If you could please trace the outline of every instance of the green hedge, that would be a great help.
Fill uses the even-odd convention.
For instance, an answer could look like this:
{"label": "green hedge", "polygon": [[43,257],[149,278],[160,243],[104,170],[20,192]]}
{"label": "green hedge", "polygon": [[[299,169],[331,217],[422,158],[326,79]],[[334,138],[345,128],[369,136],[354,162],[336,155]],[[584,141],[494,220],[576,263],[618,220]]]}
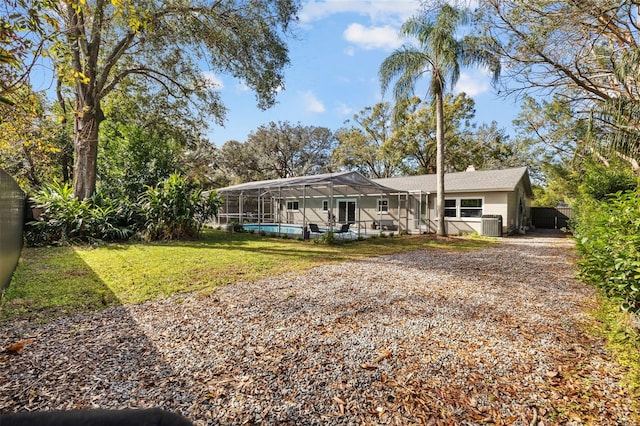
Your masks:
{"label": "green hedge", "polygon": [[574,233],[576,237],[578,250],[582,257],[579,263],[581,279],[600,288],[610,297],[620,302],[623,309],[640,313],[640,193],[637,189],[633,191],[613,193],[603,200],[591,199],[581,201],[577,206],[577,216],[573,224]]}

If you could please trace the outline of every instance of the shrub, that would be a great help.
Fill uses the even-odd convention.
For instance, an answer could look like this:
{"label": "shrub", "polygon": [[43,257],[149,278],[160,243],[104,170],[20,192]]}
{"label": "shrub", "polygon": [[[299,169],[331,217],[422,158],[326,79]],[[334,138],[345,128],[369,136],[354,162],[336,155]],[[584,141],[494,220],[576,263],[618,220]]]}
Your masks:
{"label": "shrub", "polygon": [[157,187],[147,187],[146,191],[139,197],[139,206],[143,217],[142,234],[148,240],[190,239],[198,237],[204,223],[216,215],[220,202],[215,191],[204,197],[201,189],[190,183],[184,178],[174,173]]}
{"label": "shrub", "polygon": [[109,199],[102,200],[100,206],[90,199],[89,204],[95,203],[88,209],[87,226],[88,237],[106,241],[125,240],[134,235],[136,230],[135,221],[134,217],[136,215],[134,207],[126,201],[119,202]]}
{"label": "shrub", "polygon": [[314,240],[314,243],[321,244],[326,244],[328,245],[335,244],[337,241],[333,232],[329,231],[328,232],[321,234],[318,238]]}
{"label": "shrub", "polygon": [[216,215],[221,201],[214,191],[204,195],[201,190],[177,175],[173,175],[156,188],[148,188],[138,199],[138,204],[134,204],[127,199],[115,200],[105,196],[100,192],[91,197],[81,201],[74,196],[70,185],[56,182],[43,186],[33,197],[35,207],[42,210],[42,214],[37,221],[30,222],[25,229],[26,242],[30,245],[66,244],[103,241],[125,240],[139,232],[148,240],[184,238],[194,238],[198,236],[204,223]]}
{"label": "shrub", "polygon": [[637,179],[627,172],[616,168],[595,167],[586,172],[583,182],[580,187],[581,192],[585,195],[596,200],[606,200],[608,196],[618,192],[633,191],[637,186]]}
{"label": "shrub", "polygon": [[78,242],[93,242],[107,240],[125,240],[135,233],[135,226],[131,223],[132,207],[125,202],[118,202],[96,195],[81,201],[73,195],[73,189],[66,183],[54,182],[44,186],[34,195],[33,200],[35,207],[43,211],[38,220],[28,223],[25,230],[25,238],[28,245],[63,245]]}
{"label": "shrub", "polygon": [[636,190],[629,192],[618,192],[601,201],[592,199],[582,200],[577,207],[577,215],[572,225],[577,242],[577,247],[582,257],[579,263],[580,275],[584,281],[601,288],[608,296],[620,301],[622,308],[635,312],[640,311],[640,193]]}

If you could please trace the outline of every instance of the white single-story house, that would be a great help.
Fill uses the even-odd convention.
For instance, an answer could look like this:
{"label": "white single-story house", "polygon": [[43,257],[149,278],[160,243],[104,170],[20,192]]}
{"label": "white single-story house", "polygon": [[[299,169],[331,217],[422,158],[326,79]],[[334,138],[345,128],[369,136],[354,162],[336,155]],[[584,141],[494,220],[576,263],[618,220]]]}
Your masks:
{"label": "white single-story house", "polygon": [[[219,193],[225,202],[219,214],[219,224],[232,222],[287,225],[294,225],[306,228],[311,224],[330,229],[349,222],[351,231],[361,236],[385,230],[412,233],[434,233],[436,229],[436,175],[423,175],[376,179],[369,179],[356,172],[343,172],[246,183],[219,189]],[[490,218],[497,224],[498,215],[502,221],[501,233],[523,229],[529,225],[531,200],[533,195],[527,167],[480,171],[470,167],[466,172],[445,173],[445,210],[447,233],[453,235],[468,233],[483,233],[483,220]]]}

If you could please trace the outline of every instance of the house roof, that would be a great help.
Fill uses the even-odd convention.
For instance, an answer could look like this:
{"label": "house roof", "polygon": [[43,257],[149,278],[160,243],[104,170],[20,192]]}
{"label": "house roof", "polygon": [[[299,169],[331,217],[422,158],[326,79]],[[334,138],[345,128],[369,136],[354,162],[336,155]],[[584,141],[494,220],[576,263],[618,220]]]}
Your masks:
{"label": "house roof", "polygon": [[359,173],[354,171],[350,172],[331,173],[315,175],[249,182],[218,189],[218,193],[229,193],[262,194],[268,192],[281,192],[283,196],[292,195],[299,195],[305,187],[311,188],[313,193],[317,194],[328,195],[331,191],[335,191],[336,195],[341,194],[364,194],[397,193],[399,191],[368,179]]}
{"label": "house roof", "polygon": [[[463,192],[512,191],[516,188],[520,181],[524,179],[525,190],[529,196],[533,196],[527,167],[521,167],[499,170],[467,171],[463,172],[449,173],[445,174],[445,192],[450,193]],[[423,175],[375,179],[373,181],[382,185],[401,191],[413,192],[418,191],[434,193],[437,192],[436,177],[435,173],[427,175]]]}
{"label": "house roof", "polygon": [[[310,196],[319,195],[327,196],[332,192],[336,195],[369,194],[388,194],[402,192],[415,192],[419,191],[433,193],[437,191],[435,174],[388,178],[370,180],[359,173],[353,172],[330,173],[279,179],[249,182],[218,189],[218,193],[254,195],[278,192],[282,197],[293,196],[300,196],[307,187],[306,195]],[[525,190],[529,196],[533,196],[527,168],[522,167],[499,170],[470,171],[445,174],[445,193],[512,191],[516,188],[520,181],[524,179]]]}

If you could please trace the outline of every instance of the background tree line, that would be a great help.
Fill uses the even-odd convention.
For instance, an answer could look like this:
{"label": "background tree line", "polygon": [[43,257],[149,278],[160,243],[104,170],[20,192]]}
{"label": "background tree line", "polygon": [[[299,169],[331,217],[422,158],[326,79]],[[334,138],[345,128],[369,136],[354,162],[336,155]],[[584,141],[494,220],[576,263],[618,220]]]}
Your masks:
{"label": "background tree line", "polygon": [[[116,188],[117,174],[129,169],[141,187],[167,176],[167,170],[187,173],[195,180],[211,186],[246,180],[354,168],[371,177],[434,171],[434,130],[437,126],[434,99],[421,99],[404,92],[393,105],[384,103],[365,107],[331,137],[327,128],[324,136],[285,135],[306,127],[283,122],[266,124],[243,141],[216,147],[203,138],[209,122],[221,123],[225,108],[189,58],[179,53],[199,45],[209,56],[211,68],[234,72],[256,90],[260,106],[269,107],[282,80],[281,69],[288,61],[284,37],[300,6],[296,1],[249,2],[239,8],[234,1],[149,4],[145,14],[127,7],[123,3],[32,0],[3,1],[0,17],[3,25],[0,59],[3,137],[0,144],[3,165],[31,189],[54,178],[78,183],[79,176],[88,172],[76,162],[89,151],[97,184]],[[574,198],[577,190],[570,175],[580,176],[590,164],[638,173],[637,4],[626,1],[559,1],[507,2],[481,0],[466,32],[480,35],[460,53],[486,52],[501,60],[503,72],[498,84],[502,94],[522,96],[523,111],[516,122],[517,135],[509,135],[491,123],[472,124],[472,100],[451,96],[442,104],[447,150],[443,168],[450,172],[473,164],[480,169],[527,163],[545,179],[540,198],[548,203]],[[56,99],[47,99],[31,90],[29,77],[35,58],[46,54],[56,70]],[[435,24],[442,5],[437,4],[413,17],[405,33]],[[285,151],[306,138],[320,145],[296,158]],[[228,26],[215,27],[216,39],[193,37],[211,30],[219,21]],[[185,33],[171,24],[182,18]],[[279,130],[283,136],[277,141],[267,136]],[[243,155],[248,168],[237,171]],[[242,150],[238,143],[261,147]],[[76,195],[87,196],[91,193],[75,188]],[[92,134],[88,139],[81,136],[83,127]],[[264,26],[244,25],[255,20]]]}
{"label": "background tree line", "polygon": [[[273,179],[348,170],[356,170],[369,178],[377,178],[413,174],[435,173],[435,120],[433,104],[414,97],[407,102],[400,122],[394,122],[390,103],[381,103],[362,109],[335,132],[325,127],[309,126],[282,121],[268,123],[251,132],[245,141],[227,141],[218,148],[202,135],[204,118],[186,114],[187,102],[168,105],[165,98],[148,96],[130,83],[126,88],[104,102],[105,119],[100,132],[97,169],[98,189],[114,197],[140,193],[147,186],[156,185],[173,173],[179,173],[209,189],[255,180]],[[47,108],[46,100],[33,93],[29,98],[34,104],[19,117],[3,120],[4,137],[0,146],[0,159],[4,168],[17,177],[25,189],[36,190],[43,184],[55,180],[72,183],[72,127],[67,120],[64,126],[55,120],[56,103]],[[481,170],[534,164],[528,146],[512,139],[494,123],[474,123],[475,112],[473,99],[462,93],[455,96],[450,94],[444,100],[447,146],[446,171],[464,171],[470,164]]]}
{"label": "background tree line", "polygon": [[[227,141],[218,151],[218,165],[221,176],[217,181],[219,186],[255,180],[271,179],[349,170],[355,170],[370,178],[381,178],[402,175],[435,173],[436,165],[435,115],[433,102],[425,102],[414,96],[406,104],[400,121],[394,120],[390,103],[384,102],[365,108],[346,121],[344,127],[333,132],[329,129],[312,126],[294,125],[286,121],[265,125],[250,134],[245,142]],[[464,171],[470,164],[480,169],[494,169],[526,165],[533,162],[529,154],[529,147],[511,140],[504,129],[499,129],[495,123],[478,125],[473,120],[475,116],[474,100],[462,93],[455,96],[448,94],[444,99],[447,145],[446,168],[447,172]]]}

